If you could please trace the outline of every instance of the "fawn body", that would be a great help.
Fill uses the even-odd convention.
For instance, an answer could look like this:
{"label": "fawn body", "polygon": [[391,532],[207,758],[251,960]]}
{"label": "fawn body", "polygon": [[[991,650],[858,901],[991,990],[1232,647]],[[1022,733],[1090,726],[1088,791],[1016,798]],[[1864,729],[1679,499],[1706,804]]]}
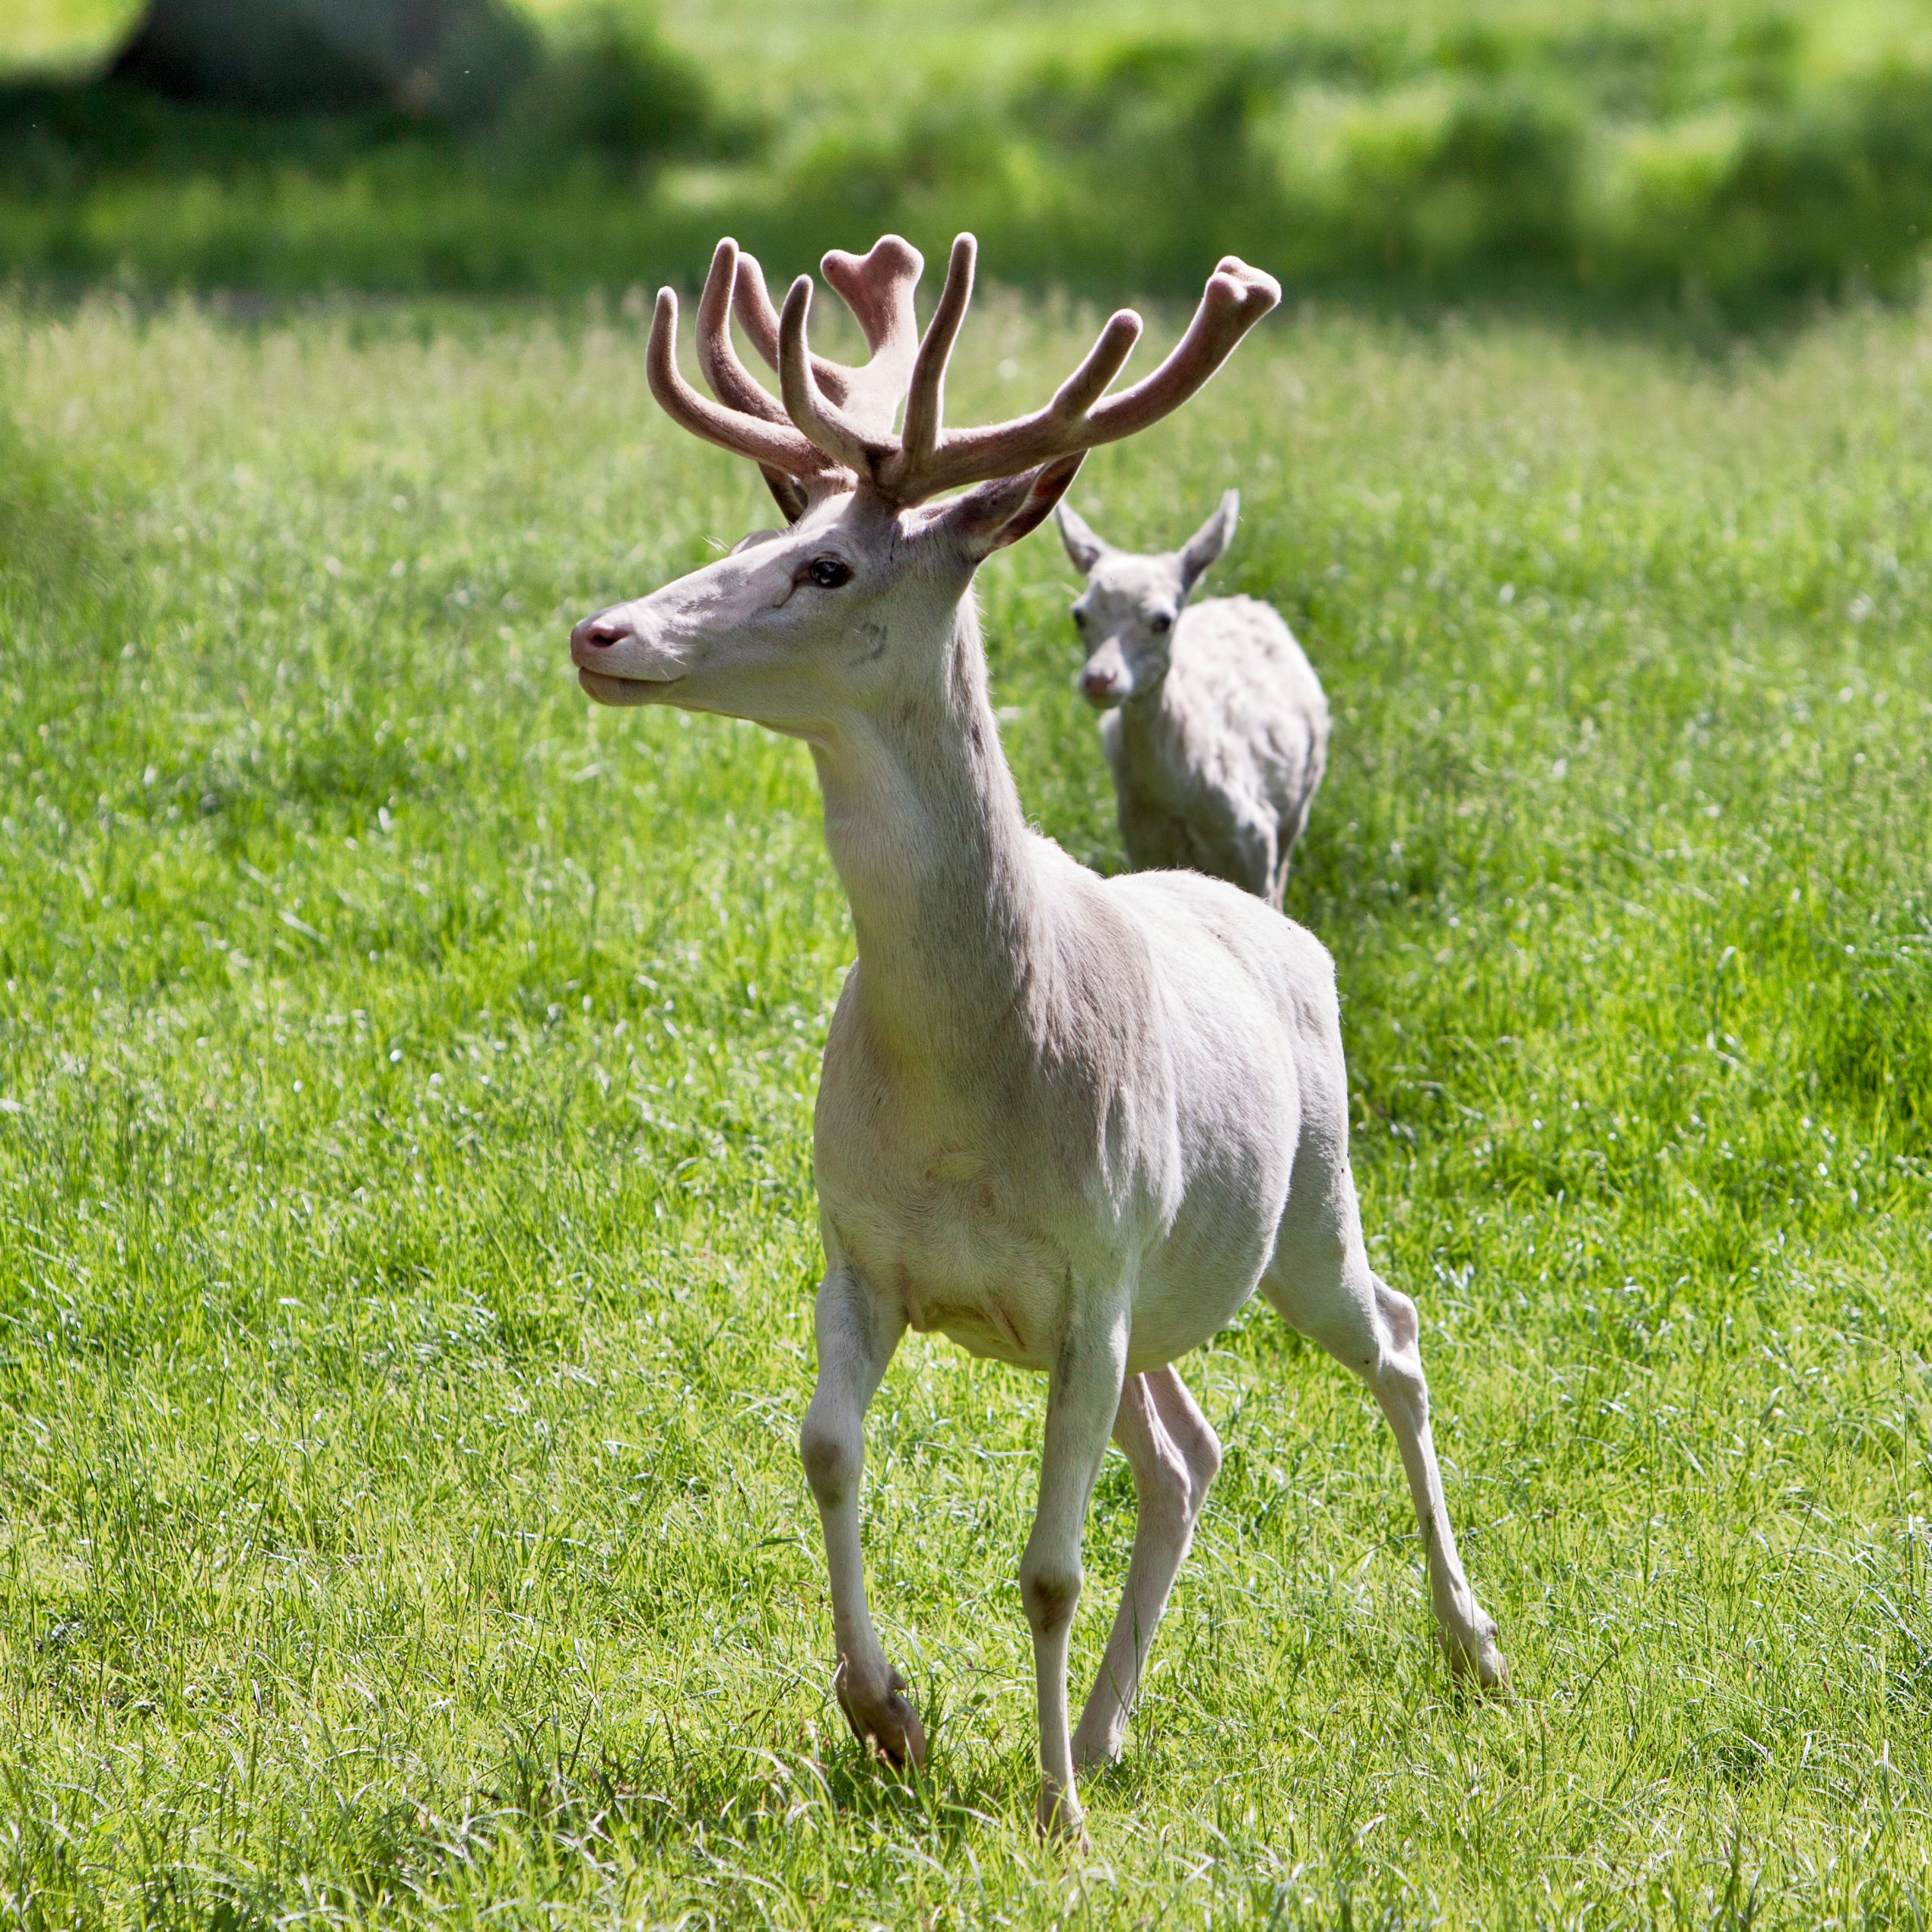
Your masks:
{"label": "fawn body", "polygon": [[1238,493],[1229,491],[1214,515],[1177,552],[1136,555],[1107,545],[1063,502],[1056,512],[1067,554],[1088,579],[1073,614],[1089,654],[1079,681],[1088,700],[1102,709],[1100,736],[1115,783],[1122,843],[1137,869],[1190,868],[1235,884],[1278,907],[1282,903],[1291,860],[1327,767],[1330,711],[1319,678],[1286,623],[1270,605],[1246,596],[1191,601],[1193,589],[1232,537],[1238,512]]}

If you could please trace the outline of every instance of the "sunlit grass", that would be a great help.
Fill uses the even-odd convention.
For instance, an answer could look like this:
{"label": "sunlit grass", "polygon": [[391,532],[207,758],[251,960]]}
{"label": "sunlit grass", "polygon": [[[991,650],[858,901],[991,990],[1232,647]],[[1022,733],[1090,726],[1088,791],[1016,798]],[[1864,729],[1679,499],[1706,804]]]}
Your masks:
{"label": "sunlit grass", "polygon": [[[746,726],[588,708],[565,664],[567,620],[691,565],[765,515],[754,481],[654,417],[632,321],[397,310],[243,327],[109,303],[0,320],[0,1900],[20,1924],[735,1924],[1875,1923],[1927,1909],[1931,1203],[1932,318],[1845,316],[1770,352],[1713,361],[1497,324],[1414,331],[1313,315],[1276,319],[1183,417],[1088,464],[1077,500],[1110,537],[1158,543],[1239,483],[1245,520],[1217,584],[1275,598],[1305,637],[1336,706],[1335,759],[1289,894],[1340,961],[1367,1223],[1379,1267],[1420,1301],[1453,1510],[1516,1675],[1512,1704],[1463,1703],[1432,1651],[1414,1529],[1392,1445],[1358,1386],[1257,1309],[1188,1370],[1229,1449],[1120,1770],[1089,1787],[1095,1862],[1081,1873],[1034,1844],[1030,1675],[1016,1583],[1039,1426],[1038,1383],[912,1339],[872,1412],[867,1516],[878,1609],[935,1729],[929,1777],[896,1786],[865,1764],[831,1705],[818,1537],[792,1445],[811,1377],[808,1109],[826,1017],[852,946],[803,752]],[[1071,573],[1041,537],[984,573],[997,700],[1029,810],[1079,856],[1119,863],[1094,725],[1072,691]],[[1078,352],[1075,322],[995,303],[975,318],[961,414],[1032,401]],[[1130,1490],[1117,1458],[1100,1485],[1075,1651],[1091,1671],[1125,1559]]]}

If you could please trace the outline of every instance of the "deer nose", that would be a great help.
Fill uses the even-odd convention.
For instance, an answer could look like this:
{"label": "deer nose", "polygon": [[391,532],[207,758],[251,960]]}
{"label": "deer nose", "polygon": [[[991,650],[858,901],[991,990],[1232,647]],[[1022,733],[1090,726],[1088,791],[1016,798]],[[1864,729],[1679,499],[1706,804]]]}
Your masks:
{"label": "deer nose", "polygon": [[1114,674],[1108,669],[1090,667],[1083,672],[1080,681],[1081,691],[1090,700],[1100,700],[1113,696],[1117,688],[1117,681]]}
{"label": "deer nose", "polygon": [[574,627],[571,638],[574,651],[606,649],[634,635],[633,626],[619,609],[611,609],[581,620]]}

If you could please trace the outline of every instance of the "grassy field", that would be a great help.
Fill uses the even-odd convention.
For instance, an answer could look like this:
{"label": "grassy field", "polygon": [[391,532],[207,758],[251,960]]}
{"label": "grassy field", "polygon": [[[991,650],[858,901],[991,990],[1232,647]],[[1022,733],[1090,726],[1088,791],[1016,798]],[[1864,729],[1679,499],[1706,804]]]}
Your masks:
{"label": "grassy field", "polygon": [[[97,301],[0,317],[0,1924],[76,1925],[1917,1925],[1932,1912],[1932,315],[1847,313],[1779,345],[1714,358],[1503,322],[1409,328],[1312,312],[1272,321],[1195,408],[1083,475],[1075,500],[1111,536],[1159,541],[1238,482],[1246,519],[1217,583],[1276,599],[1304,635],[1336,703],[1336,757],[1289,897],[1339,957],[1372,1251],[1421,1304],[1452,1509],[1513,1663],[1512,1703],[1465,1703],[1433,1652],[1414,1528],[1392,1444],[1358,1387],[1257,1309],[1189,1371],[1229,1448],[1120,1770],[1088,1787],[1095,1856],[1082,1869],[1035,1846],[1030,1669],[1017,1585],[1042,1403],[1037,1383],[910,1337],[872,1414],[866,1515],[878,1611],[936,1737],[929,1776],[898,1786],[866,1767],[832,1706],[819,1540],[792,1445],[811,1376],[808,1112],[823,1028],[852,945],[800,749],[715,720],[590,709],[566,666],[568,620],[698,562],[761,515],[754,481],[653,414],[635,322],[620,314],[325,310],[255,327]],[[1029,810],[1091,863],[1120,863],[1094,726],[1073,694],[1069,571],[1040,537],[984,573],[997,700]],[[977,317],[955,392],[961,414],[1031,397],[1070,364],[1081,318],[996,302]],[[1125,1560],[1131,1499],[1116,1457],[1096,1503],[1075,1653],[1090,1673]]]}

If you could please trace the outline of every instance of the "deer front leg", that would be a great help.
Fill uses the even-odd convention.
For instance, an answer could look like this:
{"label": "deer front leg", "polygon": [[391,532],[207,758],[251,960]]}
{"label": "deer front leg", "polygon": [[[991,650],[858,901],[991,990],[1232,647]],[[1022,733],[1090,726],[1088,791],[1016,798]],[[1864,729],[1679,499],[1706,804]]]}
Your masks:
{"label": "deer front leg", "polygon": [[904,1682],[886,1658],[869,1614],[860,1534],[859,1497],[863,1461],[863,1417],[905,1328],[903,1306],[868,1289],[841,1260],[833,1262],[819,1289],[814,1315],[819,1367],[815,1391],[801,1430],[801,1455],[819,1510],[826,1549],[837,1655],[833,1687],[847,1720],[862,1743],[869,1741],[894,1764],[923,1764],[926,1748],[921,1721],[903,1693]]}
{"label": "deer front leg", "polygon": [[1067,1666],[1071,1625],[1082,1583],[1081,1540],[1090,1497],[1121,1399],[1128,1331],[1128,1309],[1119,1304],[1075,1315],[1051,1376],[1036,1515],[1020,1566],[1021,1593],[1033,1641],[1043,1781],[1037,1814],[1042,1829],[1085,1845],[1084,1816],[1076,1792],[1069,1725]]}
{"label": "deer front leg", "polygon": [[1076,1771],[1118,1758],[1146,1657],[1220,1460],[1220,1442],[1172,1366],[1131,1379],[1125,1387],[1113,1432],[1132,1472],[1137,1498],[1136,1532],[1123,1593],[1103,1662],[1072,1744]]}

